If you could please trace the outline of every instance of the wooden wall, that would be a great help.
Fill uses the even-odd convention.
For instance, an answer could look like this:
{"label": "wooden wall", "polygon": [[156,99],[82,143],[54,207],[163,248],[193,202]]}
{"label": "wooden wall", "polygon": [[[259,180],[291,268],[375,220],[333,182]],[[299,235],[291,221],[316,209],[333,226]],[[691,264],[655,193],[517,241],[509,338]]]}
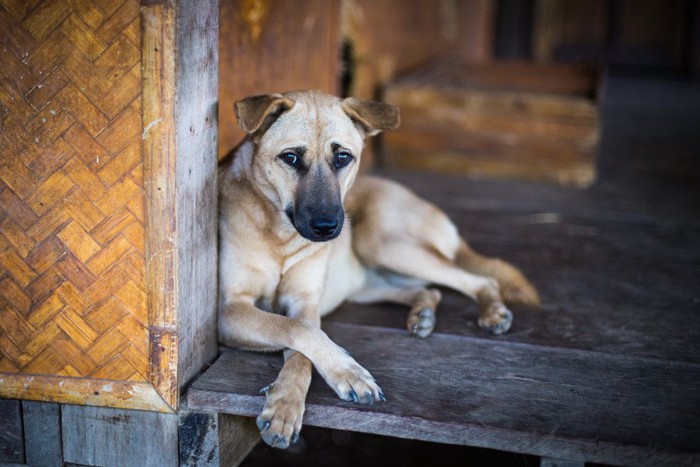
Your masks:
{"label": "wooden wall", "polygon": [[[149,377],[149,342],[145,284],[146,264],[141,109],[141,40],[139,2],[135,0],[77,5],[65,2],[3,2],[0,15],[3,48],[0,58],[2,116],[0,177],[0,372],[18,375],[54,375],[56,385],[70,377],[96,382],[90,393],[100,390],[100,379],[126,381],[130,388],[145,384]],[[2,394],[40,398],[44,388],[41,383],[22,389],[27,380],[17,380],[16,392],[7,377],[0,376]]]}
{"label": "wooden wall", "polygon": [[28,2],[5,0],[0,3],[0,275],[0,396],[74,403],[170,411],[177,407],[180,387],[216,354],[215,321],[216,271],[216,211],[215,178],[216,157],[217,3],[162,2],[41,0]]}
{"label": "wooden wall", "polygon": [[353,0],[343,2],[342,21],[344,39],[350,43],[352,51],[353,76],[349,94],[363,99],[378,98],[387,82],[439,56],[447,54],[469,61],[486,61],[491,57],[493,1],[485,0]]}
{"label": "wooden wall", "polygon": [[223,156],[240,142],[245,133],[237,127],[233,110],[234,102],[250,95],[314,88],[331,93],[338,93],[340,31],[339,26],[340,0],[220,0],[219,62],[219,155]]}
{"label": "wooden wall", "polygon": [[[449,53],[471,60],[484,60],[490,57],[492,1],[484,0],[222,0],[220,4],[219,156],[223,156],[242,139],[244,133],[236,127],[232,106],[234,102],[248,95],[308,88],[316,88],[335,94],[340,94],[342,73],[351,73],[348,94],[365,99],[378,98],[381,87],[399,75],[440,55]],[[341,49],[344,42],[350,51],[349,63],[341,63]]]}

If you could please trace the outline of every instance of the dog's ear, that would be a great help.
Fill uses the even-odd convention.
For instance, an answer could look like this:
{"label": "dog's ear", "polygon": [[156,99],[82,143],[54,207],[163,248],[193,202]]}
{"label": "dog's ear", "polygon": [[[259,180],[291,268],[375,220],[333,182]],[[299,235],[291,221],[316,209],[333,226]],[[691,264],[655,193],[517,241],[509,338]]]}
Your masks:
{"label": "dog's ear", "polygon": [[269,95],[261,95],[251,96],[239,101],[234,104],[234,109],[239,126],[249,134],[259,132],[263,132],[285,111],[293,107],[296,101],[285,97],[280,94],[271,94]]}
{"label": "dog's ear", "polygon": [[343,100],[342,104],[345,112],[352,120],[361,126],[364,131],[366,136],[373,136],[383,130],[394,129],[398,127],[400,123],[399,108],[382,102],[372,101],[363,101],[350,97]]}

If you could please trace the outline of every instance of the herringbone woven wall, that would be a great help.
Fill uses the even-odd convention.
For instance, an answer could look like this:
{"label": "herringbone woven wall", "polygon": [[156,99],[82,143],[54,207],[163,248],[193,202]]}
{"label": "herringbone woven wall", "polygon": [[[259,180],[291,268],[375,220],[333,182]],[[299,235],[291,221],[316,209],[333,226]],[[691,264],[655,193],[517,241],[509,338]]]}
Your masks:
{"label": "herringbone woven wall", "polygon": [[147,381],[148,377],[148,317],[145,294],[144,211],[141,98],[141,63],[139,2],[131,0],[0,0],[0,372]]}

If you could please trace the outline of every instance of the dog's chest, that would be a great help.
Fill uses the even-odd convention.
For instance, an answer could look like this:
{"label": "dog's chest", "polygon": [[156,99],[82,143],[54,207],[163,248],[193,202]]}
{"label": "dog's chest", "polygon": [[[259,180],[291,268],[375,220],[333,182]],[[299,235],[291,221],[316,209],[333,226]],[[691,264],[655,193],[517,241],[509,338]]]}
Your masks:
{"label": "dog's chest", "polygon": [[306,241],[280,245],[276,248],[272,248],[267,261],[257,263],[259,267],[265,265],[265,286],[257,300],[258,307],[267,311],[279,313],[286,313],[287,303],[295,298],[306,295],[309,290],[322,288],[327,264],[327,246]]}

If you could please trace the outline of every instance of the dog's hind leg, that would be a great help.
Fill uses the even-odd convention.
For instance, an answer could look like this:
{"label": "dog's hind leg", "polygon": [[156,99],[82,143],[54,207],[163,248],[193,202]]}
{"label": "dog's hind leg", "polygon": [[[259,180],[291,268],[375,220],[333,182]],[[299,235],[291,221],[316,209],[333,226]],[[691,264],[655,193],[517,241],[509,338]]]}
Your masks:
{"label": "dog's hind leg", "polygon": [[537,292],[518,268],[500,259],[487,257],[475,252],[463,238],[460,242],[455,260],[456,264],[468,272],[484,276],[492,277],[498,281],[503,299],[508,303],[513,303],[533,307],[539,306],[540,302]]}
{"label": "dog's hind leg", "polygon": [[401,304],[411,307],[407,321],[407,329],[413,336],[424,338],[431,333],[435,325],[437,307],[441,299],[441,293],[436,289],[430,289],[422,286],[408,287],[397,286],[385,281],[360,290],[349,297],[348,301],[356,303],[366,303],[389,302]]}
{"label": "dog's hind leg", "polygon": [[512,322],[512,314],[504,304],[499,289],[499,284],[495,279],[470,273],[459,267],[451,261],[438,254],[413,243],[412,242],[388,242],[375,252],[374,262],[382,267],[404,276],[416,278],[432,284],[443,286],[457,291],[475,300],[479,306],[479,326],[495,334],[502,334],[508,330]]}
{"label": "dog's hind leg", "polygon": [[284,350],[285,363],[275,382],[260,390],[266,394],[266,402],[256,421],[261,433],[262,440],[272,447],[284,449],[297,440],[301,429],[306,397],[312,377],[312,363],[301,353],[291,350]]}

